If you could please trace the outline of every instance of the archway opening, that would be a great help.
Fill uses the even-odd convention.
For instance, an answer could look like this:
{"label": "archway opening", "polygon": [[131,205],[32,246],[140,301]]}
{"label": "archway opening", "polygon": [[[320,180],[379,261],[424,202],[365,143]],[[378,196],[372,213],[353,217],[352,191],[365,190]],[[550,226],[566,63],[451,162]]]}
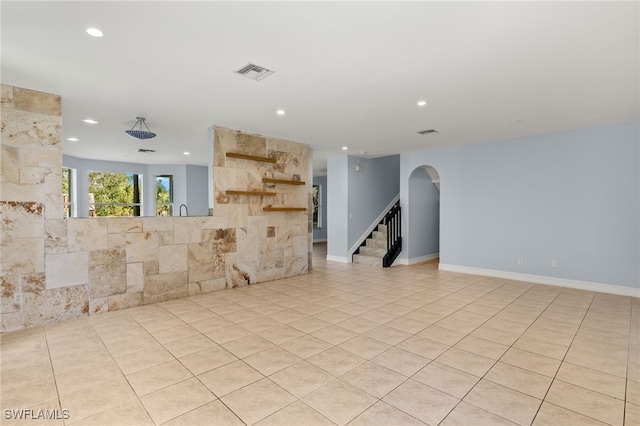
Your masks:
{"label": "archway opening", "polygon": [[409,264],[428,262],[437,265],[439,261],[440,240],[439,236],[440,228],[440,176],[436,169],[431,166],[423,165],[413,170],[409,177],[409,194],[408,225],[407,229],[409,234],[408,249]]}

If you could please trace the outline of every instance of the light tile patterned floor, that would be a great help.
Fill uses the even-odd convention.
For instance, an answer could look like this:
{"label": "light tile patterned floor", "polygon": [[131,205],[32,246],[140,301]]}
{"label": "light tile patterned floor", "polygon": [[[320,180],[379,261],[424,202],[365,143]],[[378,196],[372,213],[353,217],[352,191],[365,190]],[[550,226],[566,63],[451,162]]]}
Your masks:
{"label": "light tile patterned floor", "polygon": [[[385,269],[325,262],[321,256],[314,259],[314,271],[306,276],[156,304],[0,335],[2,424],[147,425],[422,425],[640,425],[640,299],[438,271],[434,263]],[[5,409],[69,409],[70,419],[32,422],[7,419]]]}

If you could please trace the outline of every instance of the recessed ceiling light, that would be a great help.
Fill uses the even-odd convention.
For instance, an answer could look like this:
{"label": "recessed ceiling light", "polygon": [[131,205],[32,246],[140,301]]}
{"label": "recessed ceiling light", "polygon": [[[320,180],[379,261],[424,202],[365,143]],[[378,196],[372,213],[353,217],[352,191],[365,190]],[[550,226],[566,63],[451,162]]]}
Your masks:
{"label": "recessed ceiling light", "polygon": [[277,114],[283,116],[281,115],[285,115],[285,111],[283,110],[277,110],[276,112]]}
{"label": "recessed ceiling light", "polygon": [[417,104],[419,106],[424,106],[428,103],[426,101],[422,100],[420,101],[418,101]]}
{"label": "recessed ceiling light", "polygon": [[90,35],[94,37],[101,37],[103,36],[103,32],[100,30],[94,27],[91,27],[86,29],[86,32]]}
{"label": "recessed ceiling light", "polygon": [[183,155],[187,156],[190,155],[190,152],[183,152]]}
{"label": "recessed ceiling light", "polygon": [[79,140],[79,139],[74,137],[70,137],[66,139],[69,141],[74,142],[78,142]]}
{"label": "recessed ceiling light", "polygon": [[348,150],[348,147],[344,146],[343,148],[342,146],[342,150]]}
{"label": "recessed ceiling light", "polygon": [[93,119],[86,119],[82,120],[84,123],[91,124],[98,124],[98,121],[97,121]]}

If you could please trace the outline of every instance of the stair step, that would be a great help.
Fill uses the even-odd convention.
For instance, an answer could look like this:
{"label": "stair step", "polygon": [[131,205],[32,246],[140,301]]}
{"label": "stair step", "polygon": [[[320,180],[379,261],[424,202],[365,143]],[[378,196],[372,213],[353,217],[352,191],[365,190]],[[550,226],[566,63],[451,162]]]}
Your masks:
{"label": "stair step", "polygon": [[380,259],[382,259],[386,253],[387,251],[385,246],[385,248],[365,247],[367,246],[363,247],[360,247],[360,254],[367,256],[371,256],[376,257]]}
{"label": "stair step", "polygon": [[387,225],[379,224],[377,228],[377,231],[382,232],[386,232],[387,230]]}
{"label": "stair step", "polygon": [[382,265],[382,260],[379,258],[370,256],[360,255],[359,254],[353,256],[353,262],[356,263],[369,265],[373,266],[377,266],[381,267]]}
{"label": "stair step", "polygon": [[382,248],[386,249],[386,238],[384,239],[380,239],[368,238],[366,241],[366,247],[377,248]]}
{"label": "stair step", "polygon": [[385,232],[377,231],[373,231],[373,234],[372,232],[373,239],[384,240],[386,241],[387,237],[386,230]]}

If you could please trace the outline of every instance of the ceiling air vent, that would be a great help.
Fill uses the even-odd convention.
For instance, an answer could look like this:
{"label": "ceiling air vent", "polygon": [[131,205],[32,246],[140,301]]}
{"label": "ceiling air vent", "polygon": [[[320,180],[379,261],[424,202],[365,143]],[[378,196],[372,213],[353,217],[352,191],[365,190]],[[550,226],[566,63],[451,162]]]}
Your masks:
{"label": "ceiling air vent", "polygon": [[137,151],[137,152],[142,153],[152,153],[156,152],[156,150],[140,148]]}
{"label": "ceiling air vent", "polygon": [[418,131],[417,133],[421,135],[425,135],[429,134],[438,133],[438,131],[434,129],[428,129],[426,130]]}
{"label": "ceiling air vent", "polygon": [[253,80],[259,81],[271,75],[274,71],[265,68],[252,63],[248,63],[240,68],[233,71],[236,73],[244,76]]}

